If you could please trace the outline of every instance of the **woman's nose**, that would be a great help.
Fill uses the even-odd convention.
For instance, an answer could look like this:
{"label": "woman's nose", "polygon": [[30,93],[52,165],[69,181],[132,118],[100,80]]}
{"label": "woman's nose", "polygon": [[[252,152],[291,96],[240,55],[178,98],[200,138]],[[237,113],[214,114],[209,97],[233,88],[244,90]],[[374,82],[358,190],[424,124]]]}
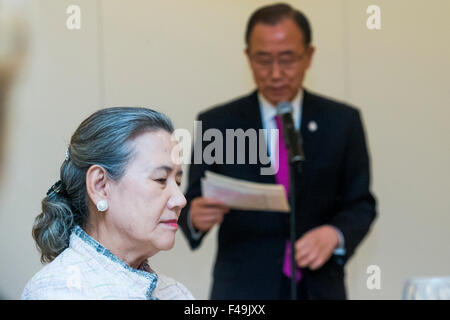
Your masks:
{"label": "woman's nose", "polygon": [[180,187],[177,185],[173,188],[173,192],[168,202],[168,205],[169,209],[181,209],[186,206],[187,202],[186,198],[185,197],[181,191]]}

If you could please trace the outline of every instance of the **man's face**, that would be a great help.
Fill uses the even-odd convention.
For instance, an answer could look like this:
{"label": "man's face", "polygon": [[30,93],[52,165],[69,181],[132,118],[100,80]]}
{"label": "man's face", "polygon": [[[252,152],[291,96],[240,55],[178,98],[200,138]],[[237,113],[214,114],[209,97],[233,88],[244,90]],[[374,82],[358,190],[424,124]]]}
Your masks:
{"label": "man's face", "polygon": [[249,41],[249,45],[245,52],[249,60],[249,62],[257,88],[269,102],[275,106],[282,101],[292,101],[295,97],[302,86],[303,81],[306,71],[310,66],[314,50],[312,46],[305,47],[303,33],[292,19],[287,18],[274,25],[268,25],[260,23],[256,24],[250,35]]}

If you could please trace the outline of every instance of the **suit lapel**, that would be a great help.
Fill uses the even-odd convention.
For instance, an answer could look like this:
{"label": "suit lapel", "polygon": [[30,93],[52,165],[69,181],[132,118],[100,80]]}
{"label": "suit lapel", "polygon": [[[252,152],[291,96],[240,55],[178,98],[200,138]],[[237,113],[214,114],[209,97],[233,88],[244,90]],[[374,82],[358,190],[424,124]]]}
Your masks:
{"label": "suit lapel", "polygon": [[262,120],[259,106],[259,102],[257,96],[257,91],[255,91],[248,96],[248,103],[247,107],[241,108],[241,119],[243,126],[243,130],[251,128],[258,130],[263,128],[262,124]]}
{"label": "suit lapel", "polygon": [[273,175],[261,175],[261,169],[269,166],[269,164],[266,165],[260,164],[259,149],[260,144],[264,150],[267,154],[267,146],[264,136],[262,141],[259,136],[259,130],[263,129],[262,118],[259,102],[256,89],[253,93],[248,96],[248,105],[246,108],[242,108],[241,113],[242,128],[244,131],[248,129],[255,129],[258,137],[258,160],[256,165],[246,164],[247,168],[245,169],[251,170],[255,181],[263,183],[269,183],[273,184],[276,183],[275,176]]}
{"label": "suit lapel", "polygon": [[303,147],[305,155],[305,167],[307,168],[311,164],[310,160],[315,158],[315,155],[317,151],[318,142],[320,138],[321,134],[323,128],[320,128],[321,124],[321,108],[314,103],[314,97],[306,90],[304,90],[304,94],[302,111],[301,128],[301,133],[303,141]]}

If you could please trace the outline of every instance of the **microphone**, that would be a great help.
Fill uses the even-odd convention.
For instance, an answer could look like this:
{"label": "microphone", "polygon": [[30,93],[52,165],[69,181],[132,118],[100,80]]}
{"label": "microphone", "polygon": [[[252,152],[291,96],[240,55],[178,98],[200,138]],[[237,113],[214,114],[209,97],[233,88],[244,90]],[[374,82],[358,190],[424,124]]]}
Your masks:
{"label": "microphone", "polygon": [[283,135],[286,146],[289,152],[290,158],[290,163],[297,163],[305,160],[302,144],[302,140],[301,133],[296,130],[294,124],[292,115],[293,111],[292,105],[287,102],[280,102],[277,107],[277,115],[281,117],[283,125]]}

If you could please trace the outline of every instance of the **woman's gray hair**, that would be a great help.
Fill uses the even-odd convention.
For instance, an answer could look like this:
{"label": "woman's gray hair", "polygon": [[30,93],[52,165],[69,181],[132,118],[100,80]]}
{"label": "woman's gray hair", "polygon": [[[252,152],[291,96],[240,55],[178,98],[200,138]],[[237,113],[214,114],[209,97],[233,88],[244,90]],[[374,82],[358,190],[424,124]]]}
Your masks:
{"label": "woman's gray hair", "polygon": [[174,129],[170,119],[161,113],[150,109],[135,107],[117,107],[99,110],[83,121],[72,136],[68,150],[68,155],[60,168],[60,181],[57,188],[53,185],[42,202],[42,213],[36,217],[32,231],[33,237],[41,254],[41,262],[50,262],[60,254],[68,246],[71,229],[76,225],[84,227],[88,218],[88,198],[86,188],[86,172],[93,165],[98,165],[104,168],[110,178],[116,181],[123,177],[127,165],[134,154],[134,146],[131,142],[132,139],[145,132],[152,132],[162,130],[172,133]]}

